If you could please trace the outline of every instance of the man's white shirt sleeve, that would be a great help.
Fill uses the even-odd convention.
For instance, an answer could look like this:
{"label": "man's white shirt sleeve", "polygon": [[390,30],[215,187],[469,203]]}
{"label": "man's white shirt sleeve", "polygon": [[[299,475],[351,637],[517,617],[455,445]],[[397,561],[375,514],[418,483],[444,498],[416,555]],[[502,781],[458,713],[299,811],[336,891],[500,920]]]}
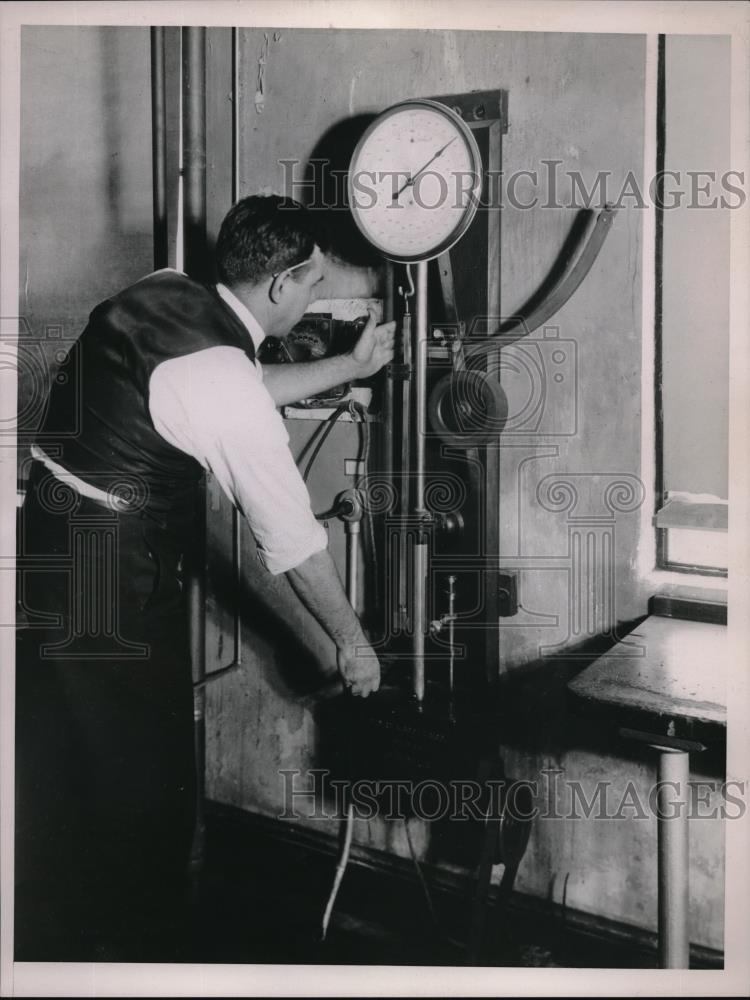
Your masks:
{"label": "man's white shirt sleeve", "polygon": [[256,540],[261,560],[273,575],[297,567],[311,555],[327,547],[327,534],[312,513],[309,495],[288,446],[289,437],[281,417],[262,381],[262,373],[239,348],[218,346],[160,363],[151,375],[149,390],[149,409],[156,431],[171,444],[197,459],[216,478],[226,495],[244,513]]}

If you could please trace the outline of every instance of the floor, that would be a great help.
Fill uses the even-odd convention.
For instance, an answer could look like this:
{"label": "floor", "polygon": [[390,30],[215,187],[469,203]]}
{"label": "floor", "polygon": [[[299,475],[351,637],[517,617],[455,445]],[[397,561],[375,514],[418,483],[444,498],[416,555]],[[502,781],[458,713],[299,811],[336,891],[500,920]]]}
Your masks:
{"label": "floor", "polygon": [[[73,932],[69,945],[77,953],[41,954],[37,935],[31,943],[29,954],[17,954],[17,961],[148,961],[232,965],[282,965],[460,967],[468,965],[466,946],[471,925],[472,901],[464,887],[436,881],[437,871],[420,867],[423,885],[409,862],[401,869],[391,856],[364,856],[346,869],[325,940],[321,940],[322,919],[333,881],[337,861],[329,841],[308,830],[250,815],[229,807],[208,805],[203,865],[193,875],[192,907],[179,911],[189,918],[190,929],[179,934],[179,957],[169,950],[171,935],[145,939],[150,956],[103,952],[84,956]],[[574,914],[550,913],[543,902],[512,894],[507,904],[488,907],[482,948],[472,965],[490,967],[546,967],[592,969],[656,969],[654,939],[634,939],[632,931],[618,935]],[[706,955],[691,968],[721,968],[721,956]]]}
{"label": "floor", "polygon": [[[204,963],[345,964],[350,965],[465,966],[464,945],[470,902],[454,895],[432,893],[435,911],[433,919],[420,883],[350,865],[343,880],[325,943],[320,940],[322,916],[332,883],[336,859],[302,844],[283,842],[263,832],[209,814],[207,826],[207,859],[195,897],[195,933],[190,960]],[[584,934],[561,923],[514,907],[510,914],[492,914],[480,965],[514,967],[655,968],[655,953]]]}

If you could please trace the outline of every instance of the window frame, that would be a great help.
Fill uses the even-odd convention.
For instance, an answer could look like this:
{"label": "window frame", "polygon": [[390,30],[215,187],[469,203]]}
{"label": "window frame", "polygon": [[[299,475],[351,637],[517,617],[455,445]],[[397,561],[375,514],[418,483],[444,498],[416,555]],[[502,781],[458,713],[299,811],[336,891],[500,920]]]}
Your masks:
{"label": "window frame", "polygon": [[[727,580],[728,567],[703,564],[696,559],[682,561],[670,558],[669,530],[705,532],[728,530],[728,502],[716,497],[707,498],[697,495],[668,493],[664,471],[663,329],[664,200],[664,174],[666,162],[666,34],[658,34],[656,50],[655,112],[654,130],[655,142],[654,159],[656,183],[654,204],[652,208],[654,229],[653,292],[654,299],[653,322],[649,324],[644,321],[644,333],[647,337],[653,330],[654,472],[654,498],[652,524],[654,529],[655,571],[681,577]],[[696,548],[704,540],[696,537]],[[647,87],[647,102],[651,90]]]}

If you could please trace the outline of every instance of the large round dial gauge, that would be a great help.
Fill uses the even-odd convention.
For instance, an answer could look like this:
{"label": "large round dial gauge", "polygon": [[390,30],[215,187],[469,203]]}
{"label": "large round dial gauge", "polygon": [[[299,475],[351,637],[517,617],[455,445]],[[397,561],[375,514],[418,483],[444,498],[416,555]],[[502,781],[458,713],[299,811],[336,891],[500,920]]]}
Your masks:
{"label": "large round dial gauge", "polygon": [[405,263],[432,259],[450,248],[466,231],[476,212],[481,186],[482,164],[481,155],[470,129],[456,113],[440,103],[424,99],[414,99],[392,106],[371,123],[356,146],[351,162],[348,181],[349,204],[357,226],[370,243],[388,259]]}

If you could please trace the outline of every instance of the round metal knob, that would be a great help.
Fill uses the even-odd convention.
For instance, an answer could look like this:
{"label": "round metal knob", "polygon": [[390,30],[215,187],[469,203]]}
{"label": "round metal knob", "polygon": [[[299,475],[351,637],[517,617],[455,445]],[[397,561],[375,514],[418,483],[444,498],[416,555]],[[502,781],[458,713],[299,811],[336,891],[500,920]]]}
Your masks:
{"label": "round metal knob", "polygon": [[508,415],[508,401],[495,376],[477,369],[462,369],[443,376],[435,385],[429,397],[427,411],[430,424],[434,432],[447,444],[467,447],[480,446],[494,441],[502,430]]}

